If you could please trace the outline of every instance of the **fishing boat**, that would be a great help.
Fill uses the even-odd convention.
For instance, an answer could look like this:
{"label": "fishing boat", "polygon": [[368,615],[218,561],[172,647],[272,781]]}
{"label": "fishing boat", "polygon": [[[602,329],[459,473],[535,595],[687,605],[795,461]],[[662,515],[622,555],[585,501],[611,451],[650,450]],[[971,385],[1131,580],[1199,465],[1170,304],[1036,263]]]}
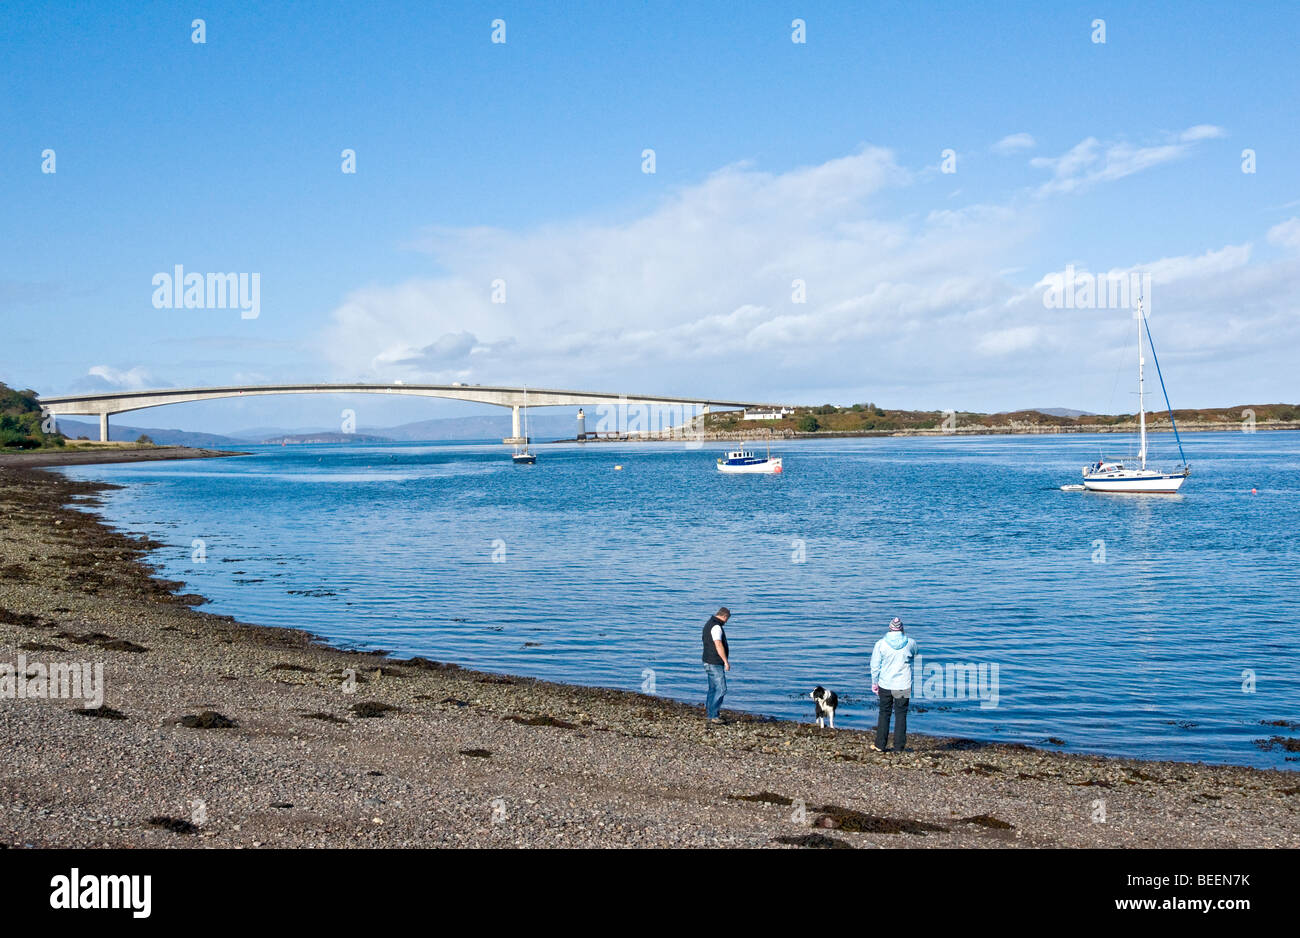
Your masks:
{"label": "fishing boat", "polygon": [[531,465],[536,463],[536,457],[529,448],[530,439],[528,429],[527,391],[525,387],[524,392],[523,415],[523,445],[516,444],[512,456],[512,460],[515,465]]}
{"label": "fishing boat", "polygon": [[717,471],[730,474],[753,473],[783,473],[781,457],[772,457],[770,453],[770,443],[766,456],[758,456],[752,451],[744,448],[742,443],[742,448],[728,453],[723,457],[717,459]]}
{"label": "fishing boat", "polygon": [[[1083,485],[1086,490],[1100,492],[1147,494],[1176,494],[1191,471],[1185,457],[1156,354],[1141,299],[1139,299],[1136,317],[1138,324],[1138,350],[1139,446],[1136,467],[1127,466],[1123,463],[1102,458],[1082,469]],[[1182,461],[1181,465],[1170,470],[1163,470],[1147,465],[1148,450],[1144,394],[1144,372],[1145,360],[1143,338],[1145,332],[1146,344],[1150,346],[1167,409]]]}

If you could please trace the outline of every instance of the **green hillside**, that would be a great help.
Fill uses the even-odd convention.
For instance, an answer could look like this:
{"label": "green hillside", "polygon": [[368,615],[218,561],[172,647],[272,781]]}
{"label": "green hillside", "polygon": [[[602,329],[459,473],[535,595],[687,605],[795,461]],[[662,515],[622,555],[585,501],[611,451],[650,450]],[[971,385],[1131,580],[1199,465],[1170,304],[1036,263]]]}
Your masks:
{"label": "green hillside", "polygon": [[36,399],[36,392],[29,390],[17,391],[0,382],[0,450],[25,450],[64,445],[64,438],[57,434],[48,434],[42,431],[40,407]]}

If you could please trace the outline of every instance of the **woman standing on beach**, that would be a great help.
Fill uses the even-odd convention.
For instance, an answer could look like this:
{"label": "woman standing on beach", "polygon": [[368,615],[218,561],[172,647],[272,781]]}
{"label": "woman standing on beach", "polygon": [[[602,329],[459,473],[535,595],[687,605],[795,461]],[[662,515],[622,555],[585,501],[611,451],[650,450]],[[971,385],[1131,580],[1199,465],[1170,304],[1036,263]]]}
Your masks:
{"label": "woman standing on beach", "polygon": [[905,635],[902,620],[894,616],[889,625],[889,632],[875,644],[871,660],[872,690],[879,696],[879,713],[875,741],[870,748],[876,752],[886,752],[891,711],[895,714],[895,751],[902,752],[905,746],[908,705],[912,686],[912,661],[917,651],[917,643]]}

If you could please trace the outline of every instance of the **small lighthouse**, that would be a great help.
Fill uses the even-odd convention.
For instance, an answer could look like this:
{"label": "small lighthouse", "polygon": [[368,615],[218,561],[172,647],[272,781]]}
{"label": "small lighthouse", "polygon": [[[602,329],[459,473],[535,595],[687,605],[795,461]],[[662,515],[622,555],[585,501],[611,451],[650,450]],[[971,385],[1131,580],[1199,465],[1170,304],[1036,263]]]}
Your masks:
{"label": "small lighthouse", "polygon": [[577,414],[577,433],[576,438],[583,441],[586,437],[585,422],[585,415],[583,409],[580,408]]}

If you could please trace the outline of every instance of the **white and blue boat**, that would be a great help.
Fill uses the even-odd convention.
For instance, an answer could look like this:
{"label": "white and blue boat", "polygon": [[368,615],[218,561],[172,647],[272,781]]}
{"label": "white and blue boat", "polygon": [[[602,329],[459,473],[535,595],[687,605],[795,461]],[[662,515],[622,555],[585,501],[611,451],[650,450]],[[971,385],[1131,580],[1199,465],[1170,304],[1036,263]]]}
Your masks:
{"label": "white and blue boat", "polygon": [[771,457],[770,450],[766,456],[757,456],[753,451],[746,449],[742,445],[741,449],[727,453],[724,457],[717,459],[717,470],[724,473],[734,474],[751,473],[783,473],[781,457]]}

